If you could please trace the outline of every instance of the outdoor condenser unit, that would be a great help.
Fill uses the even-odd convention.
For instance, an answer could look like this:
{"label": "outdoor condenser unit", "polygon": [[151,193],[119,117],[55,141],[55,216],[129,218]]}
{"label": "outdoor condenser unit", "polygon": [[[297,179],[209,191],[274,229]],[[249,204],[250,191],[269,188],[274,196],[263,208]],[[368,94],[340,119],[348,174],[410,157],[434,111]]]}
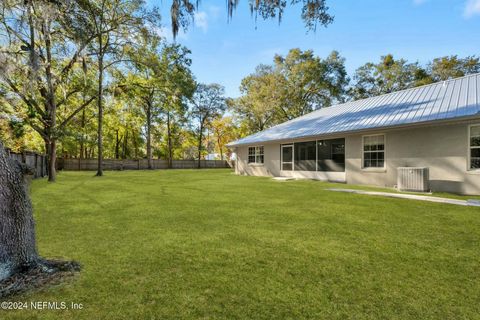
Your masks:
{"label": "outdoor condenser unit", "polygon": [[425,192],[429,191],[429,168],[425,167],[398,167],[397,170],[397,186],[398,190],[403,191],[408,191]]}

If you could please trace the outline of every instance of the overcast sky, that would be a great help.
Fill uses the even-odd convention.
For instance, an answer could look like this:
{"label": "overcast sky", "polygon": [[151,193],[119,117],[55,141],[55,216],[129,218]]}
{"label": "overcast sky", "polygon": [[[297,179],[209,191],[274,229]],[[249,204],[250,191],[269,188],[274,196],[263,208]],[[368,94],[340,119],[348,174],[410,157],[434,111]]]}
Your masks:
{"label": "overcast sky", "polygon": [[[316,33],[307,33],[300,18],[300,8],[287,8],[281,25],[276,21],[256,21],[249,15],[248,0],[242,0],[231,22],[227,22],[226,5],[224,0],[203,0],[201,4],[194,23],[186,33],[181,33],[176,41],[186,46],[192,51],[193,71],[199,81],[207,83],[215,82],[225,85],[227,96],[234,97],[239,95],[238,87],[242,78],[253,72],[256,66],[261,63],[271,63],[275,53],[286,54],[290,48],[311,49],[318,55],[324,57],[333,50],[338,50],[346,60],[347,70],[351,76],[358,67],[368,61],[377,61],[381,55],[392,53],[396,57],[424,63],[435,57],[454,54],[462,56],[471,55],[480,55],[480,0],[327,0],[331,12],[335,17],[334,23],[325,28],[319,28]],[[164,27],[162,33],[171,41],[169,8],[170,0],[148,0],[149,5],[155,5],[161,8]]]}

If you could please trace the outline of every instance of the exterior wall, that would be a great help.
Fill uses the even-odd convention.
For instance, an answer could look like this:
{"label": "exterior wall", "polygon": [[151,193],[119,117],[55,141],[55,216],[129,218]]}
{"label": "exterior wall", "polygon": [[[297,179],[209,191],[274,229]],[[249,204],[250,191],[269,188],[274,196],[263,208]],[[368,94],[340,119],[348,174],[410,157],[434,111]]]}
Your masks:
{"label": "exterior wall", "polygon": [[281,176],[288,177],[298,178],[302,179],[312,179],[324,181],[339,182],[346,182],[346,172],[332,172],[310,171],[282,171]]}
{"label": "exterior wall", "polygon": [[[248,164],[248,146],[243,146],[236,149],[237,156],[236,167],[235,169],[237,174],[246,175],[261,176],[284,177],[289,177],[311,179],[340,182],[345,182],[345,172],[326,172],[304,171],[281,171],[281,144],[277,143],[266,143],[264,144],[258,144],[264,146],[264,164]],[[309,141],[307,140],[296,140],[299,141]]]}
{"label": "exterior wall", "polygon": [[480,194],[480,171],[468,171],[468,142],[469,136],[468,123],[437,126],[394,130],[376,133],[385,133],[385,146],[386,168],[381,170],[362,169],[362,135],[350,136],[346,138],[346,161],[347,183],[354,184],[361,184],[391,187],[397,185],[397,167],[429,167],[430,185],[431,190],[464,194]]}
{"label": "exterior wall", "polygon": [[264,146],[264,165],[256,164],[248,164],[248,146],[243,146],[236,149],[237,158],[236,165],[236,174],[259,176],[280,176],[280,144],[276,143],[272,143],[268,144],[258,144]]}
{"label": "exterior wall", "polygon": [[[345,148],[346,168],[345,173],[331,172],[280,171],[280,142],[264,144],[265,165],[248,165],[248,146],[237,147],[237,162],[236,173],[241,174],[263,176],[292,176],[298,178],[306,178],[335,181],[344,181],[350,184],[359,184],[386,187],[394,187],[397,183],[397,168],[406,166],[425,167],[430,168],[430,187],[432,191],[439,191],[463,194],[480,194],[480,171],[468,171],[468,129],[470,124],[480,124],[480,119],[478,121],[399,129],[379,131],[371,131],[361,134],[345,135]],[[362,136],[372,134],[385,134],[385,154],[386,164],[385,169],[362,169]],[[318,138],[300,139],[294,141],[310,141],[316,139],[328,139],[332,137],[316,137]],[[342,136],[335,136],[331,138],[337,138]]]}

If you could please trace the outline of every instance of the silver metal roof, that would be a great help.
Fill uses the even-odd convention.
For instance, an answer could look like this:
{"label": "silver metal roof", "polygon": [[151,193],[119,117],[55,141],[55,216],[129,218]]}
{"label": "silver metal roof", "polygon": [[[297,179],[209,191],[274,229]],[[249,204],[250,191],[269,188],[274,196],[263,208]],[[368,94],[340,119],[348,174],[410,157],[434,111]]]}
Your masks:
{"label": "silver metal roof", "polygon": [[234,146],[289,139],[349,132],[427,122],[459,118],[480,116],[480,73],[463,77],[400,91],[379,96],[340,104],[318,110],[230,143],[230,147]]}

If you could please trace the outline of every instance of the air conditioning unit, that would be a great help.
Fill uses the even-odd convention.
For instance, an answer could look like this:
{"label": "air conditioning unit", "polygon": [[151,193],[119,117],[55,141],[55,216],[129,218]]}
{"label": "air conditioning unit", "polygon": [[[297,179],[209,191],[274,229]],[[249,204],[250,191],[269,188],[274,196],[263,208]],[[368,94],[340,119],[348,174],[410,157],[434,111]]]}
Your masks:
{"label": "air conditioning unit", "polygon": [[397,186],[398,190],[402,191],[406,191],[425,192],[429,191],[429,168],[425,167],[398,167],[397,170]]}

